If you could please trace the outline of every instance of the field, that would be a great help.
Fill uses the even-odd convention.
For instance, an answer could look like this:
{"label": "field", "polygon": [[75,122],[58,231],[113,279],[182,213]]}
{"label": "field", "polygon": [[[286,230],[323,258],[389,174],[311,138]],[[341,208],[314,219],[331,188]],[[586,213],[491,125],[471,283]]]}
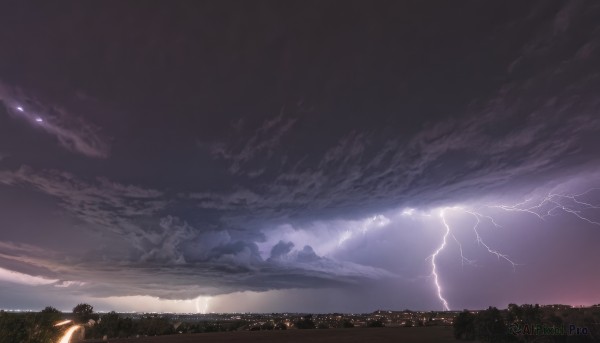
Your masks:
{"label": "field", "polygon": [[109,342],[116,343],[185,343],[208,342],[224,343],[251,342],[273,343],[278,342],[298,343],[302,342],[317,343],[333,343],[342,342],[347,343],[370,342],[437,342],[441,343],[448,342],[458,343],[452,336],[452,327],[416,327],[414,328],[365,328],[310,330],[259,331],[245,331],[180,335],[175,335],[152,337],[142,337],[135,339],[119,339],[109,340]]}

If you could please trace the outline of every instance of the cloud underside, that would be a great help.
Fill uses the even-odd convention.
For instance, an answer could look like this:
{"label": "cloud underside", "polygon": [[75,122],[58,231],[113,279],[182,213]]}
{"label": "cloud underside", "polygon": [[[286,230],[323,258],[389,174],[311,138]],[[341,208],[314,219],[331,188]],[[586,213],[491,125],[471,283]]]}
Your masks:
{"label": "cloud underside", "polygon": [[[249,290],[258,291],[294,288],[341,287],[369,280],[392,279],[400,277],[376,264],[362,264],[319,251],[317,244],[327,230],[315,224],[319,221],[363,218],[403,206],[423,208],[508,197],[521,200],[537,188],[546,190],[563,185],[570,190],[598,181],[600,161],[598,153],[600,71],[596,63],[599,53],[600,31],[595,30],[572,46],[568,33],[580,8],[567,4],[548,25],[535,32],[515,53],[498,89],[472,101],[461,113],[440,114],[437,120],[420,122],[417,128],[397,133],[380,122],[334,136],[292,111],[282,110],[278,116],[253,124],[235,121],[230,134],[198,145],[205,154],[207,169],[222,167],[216,187],[175,189],[177,173],[170,174],[167,184],[144,187],[37,166],[4,167],[5,157],[13,153],[0,146],[0,187],[23,188],[53,199],[56,207],[94,234],[114,240],[115,246],[103,246],[86,254],[54,251],[0,241],[0,280],[95,296],[148,295],[171,299],[181,299]],[[72,113],[32,98],[15,87],[0,83],[0,98],[12,118],[20,119],[56,138],[60,146],[76,153],[109,161],[110,146],[100,130]],[[352,228],[352,223],[344,222],[330,230],[341,235],[324,246],[333,251],[348,237],[364,234],[362,227]],[[202,157],[193,154],[178,165],[160,166],[170,170],[185,169]],[[515,23],[503,29],[516,31],[523,23]],[[397,113],[410,118],[420,113]],[[35,120],[43,115],[43,126]],[[332,122],[345,120],[337,116]]]}
{"label": "cloud underside", "polygon": [[277,289],[337,287],[350,284],[355,284],[368,279],[384,279],[395,278],[393,274],[381,269],[348,262],[339,262],[316,255],[309,246],[300,251],[289,252],[285,257],[281,255],[276,259],[262,260],[258,254],[253,254],[246,248],[239,249],[240,241],[232,244],[219,245],[211,250],[211,257],[187,263],[168,263],[164,261],[140,261],[112,260],[106,256],[89,256],[77,259],[58,253],[31,246],[9,243],[3,243],[0,259],[4,265],[9,264],[12,269],[0,269],[0,280],[39,287],[66,288],[73,294],[101,297],[141,295],[153,296],[168,299],[191,299],[201,295],[216,295],[248,290],[263,291]]}
{"label": "cloud underside", "polygon": [[[302,119],[285,119],[281,115],[265,121],[246,136],[235,134],[236,140],[212,144],[213,157],[228,163],[230,174],[252,180],[228,191],[212,192],[196,192],[188,195],[200,208],[240,213],[243,219],[256,214],[258,218],[315,215],[324,212],[335,213],[335,207],[349,213],[357,209],[395,207],[404,204],[418,204],[426,206],[434,202],[443,203],[458,197],[469,198],[511,187],[531,186],[598,168],[599,158],[593,147],[600,129],[600,101],[596,95],[600,82],[600,71],[594,63],[600,52],[600,30],[595,30],[580,38],[577,47],[571,44],[569,27],[585,24],[576,22],[586,6],[573,2],[564,6],[517,49],[514,58],[506,67],[506,81],[485,97],[475,99],[460,113],[452,113],[424,123],[416,130],[391,135],[383,123],[372,129],[356,130],[347,133],[332,146],[322,146],[301,156],[296,156],[289,150],[298,143],[285,135],[302,124]],[[327,132],[315,130],[306,133],[306,144],[326,138]],[[503,28],[509,38],[524,23],[516,22]],[[532,16],[537,16],[544,11],[541,5],[533,8]],[[397,113],[403,117],[415,117],[419,113]],[[370,113],[364,113],[366,123]]]}
{"label": "cloud underside", "polygon": [[76,115],[64,108],[50,105],[29,94],[24,93],[20,88],[6,84],[0,80],[0,102],[2,102],[8,112],[16,119],[24,120],[33,127],[41,130],[46,133],[55,137],[59,145],[66,149],[89,157],[98,158],[108,158],[110,151],[110,146],[107,139],[99,133],[99,128],[85,120],[81,114]]}

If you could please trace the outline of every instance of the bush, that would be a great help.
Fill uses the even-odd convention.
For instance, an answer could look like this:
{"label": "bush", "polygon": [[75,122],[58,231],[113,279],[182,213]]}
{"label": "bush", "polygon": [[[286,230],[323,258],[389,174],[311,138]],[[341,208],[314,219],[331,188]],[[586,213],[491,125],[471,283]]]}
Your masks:
{"label": "bush", "polygon": [[483,342],[503,342],[510,339],[505,321],[499,310],[494,307],[490,307],[486,310],[482,311],[475,315],[466,310],[460,313],[455,320],[453,325],[454,331],[454,337],[457,339],[472,340],[477,339]]}
{"label": "bush", "polygon": [[456,318],[453,325],[454,331],[454,338],[459,339],[471,340],[475,339],[475,315],[466,310],[462,311]]}
{"label": "bush", "polygon": [[60,317],[60,312],[49,311],[37,313],[7,313],[0,310],[0,343],[26,342],[31,343],[52,343],[56,341],[59,335],[59,329],[53,325]]}
{"label": "bush", "polygon": [[300,320],[296,322],[296,327],[299,329],[314,329],[317,327],[312,319],[312,315],[307,315]]}
{"label": "bush", "polygon": [[373,320],[375,321],[370,321],[367,323],[367,327],[385,327],[385,324],[380,320]]}
{"label": "bush", "polygon": [[353,328],[354,326],[354,324],[350,321],[346,319],[347,320],[345,320],[341,323],[341,327],[344,328]]}
{"label": "bush", "polygon": [[287,330],[287,325],[285,323],[281,322],[280,322],[276,324],[274,329],[277,330]]}

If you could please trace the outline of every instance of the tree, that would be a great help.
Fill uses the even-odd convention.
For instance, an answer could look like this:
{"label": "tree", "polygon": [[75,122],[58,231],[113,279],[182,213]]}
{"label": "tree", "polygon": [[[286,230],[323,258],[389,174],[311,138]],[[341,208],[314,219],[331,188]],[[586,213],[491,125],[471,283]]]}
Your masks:
{"label": "tree", "polygon": [[296,327],[299,329],[314,329],[317,327],[312,319],[312,315],[309,314],[309,315],[304,316],[302,319],[297,322],[296,323]]}
{"label": "tree", "polygon": [[274,329],[277,330],[287,330],[287,325],[285,323],[281,322],[280,322],[276,324]]}
{"label": "tree", "polygon": [[[141,318],[138,322],[138,334],[149,335],[165,335],[175,333],[175,330],[173,326],[166,317],[156,316],[149,316]],[[220,323],[214,324],[207,324],[204,328],[203,332],[216,332],[220,331]]]}
{"label": "tree", "polygon": [[60,311],[53,307],[47,306],[40,312],[38,316],[34,319],[37,330],[35,330],[41,341],[46,342],[54,342],[59,334],[60,329],[54,326],[57,322],[61,320],[62,314]]}
{"label": "tree", "polygon": [[100,328],[102,334],[107,336],[111,338],[119,336],[120,326],[120,320],[119,316],[116,312],[112,311],[101,317],[100,325],[99,323],[98,327]]}
{"label": "tree", "polygon": [[72,312],[75,316],[75,320],[80,323],[87,323],[90,319],[94,319],[97,320],[98,316],[94,314],[93,310],[93,306],[90,305],[85,303],[80,303],[74,307]]}
{"label": "tree", "polygon": [[55,323],[61,319],[61,312],[55,308],[50,306],[46,306],[40,313],[42,323],[43,322],[44,326],[48,326],[52,327]]}
{"label": "tree", "polygon": [[462,311],[456,318],[453,324],[454,332],[454,337],[457,339],[473,340],[475,337],[475,316],[467,310]]}
{"label": "tree", "polygon": [[346,319],[342,322],[341,327],[344,328],[353,328],[354,326],[354,324],[349,320]]}
{"label": "tree", "polygon": [[499,310],[494,307],[490,307],[486,310],[481,312],[476,316],[475,327],[477,338],[485,342],[502,342],[506,340],[507,332],[507,328],[503,318]]}
{"label": "tree", "polygon": [[370,321],[367,323],[367,327],[385,327],[384,323],[380,320],[373,320],[375,321]]}
{"label": "tree", "polygon": [[124,318],[120,319],[119,326],[119,332],[118,336],[121,337],[126,337],[134,334],[134,332],[135,326],[133,321],[131,318],[127,317],[128,318]]}
{"label": "tree", "polygon": [[0,336],[0,343],[4,343],[23,342],[27,341],[27,329],[23,314],[16,314],[0,311],[0,332],[2,333]]}
{"label": "tree", "polygon": [[41,320],[42,326],[47,327],[53,327],[61,318],[61,312],[55,308],[50,306],[46,306],[40,313]]}
{"label": "tree", "polygon": [[533,305],[529,304],[525,304],[521,305],[520,309],[522,316],[521,320],[528,323],[541,323],[543,315],[542,310],[538,304]]}
{"label": "tree", "polygon": [[28,342],[29,343],[51,343],[56,342],[59,332],[58,328],[54,327],[55,319],[60,315],[56,313],[12,313],[0,312],[0,343]]}
{"label": "tree", "polygon": [[40,312],[43,313],[47,313],[45,314],[54,313],[58,313],[60,314],[61,312],[55,308],[51,306],[47,306]]}
{"label": "tree", "polygon": [[273,330],[274,328],[274,324],[271,322],[264,322],[260,327],[261,330]]}

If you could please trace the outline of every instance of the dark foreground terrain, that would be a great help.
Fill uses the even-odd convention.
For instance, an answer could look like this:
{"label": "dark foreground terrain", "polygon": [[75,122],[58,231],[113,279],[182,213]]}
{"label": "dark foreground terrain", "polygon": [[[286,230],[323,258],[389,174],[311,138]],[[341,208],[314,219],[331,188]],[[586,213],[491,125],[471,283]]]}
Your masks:
{"label": "dark foreground terrain", "polygon": [[114,343],[165,343],[169,342],[178,343],[213,342],[233,343],[238,342],[260,342],[265,343],[286,342],[295,343],[306,342],[310,343],[325,342],[329,343],[340,342],[348,343],[359,342],[458,342],[453,338],[452,327],[416,327],[412,328],[366,328],[306,330],[260,331],[245,331],[214,333],[168,335],[164,336],[108,340]]}

